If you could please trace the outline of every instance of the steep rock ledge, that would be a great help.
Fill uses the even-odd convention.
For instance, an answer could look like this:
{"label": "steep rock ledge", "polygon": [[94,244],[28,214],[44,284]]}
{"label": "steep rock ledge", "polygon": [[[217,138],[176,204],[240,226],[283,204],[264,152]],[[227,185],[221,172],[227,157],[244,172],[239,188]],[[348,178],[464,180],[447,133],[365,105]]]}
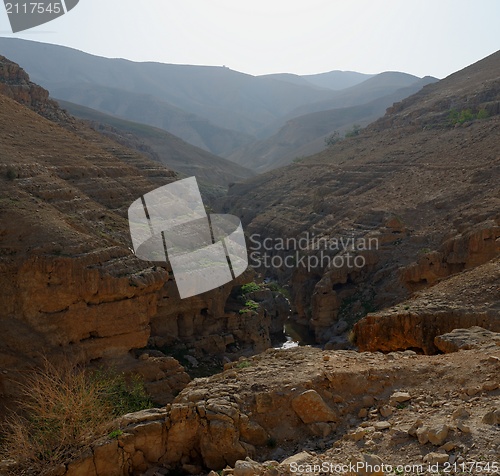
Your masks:
{"label": "steep rock ledge", "polygon": [[66,112],[59,108],[58,104],[54,101],[49,99],[49,92],[40,86],[30,81],[29,75],[17,64],[0,55],[0,94],[5,95],[26,106],[50,120],[65,122],[75,122]]}
{"label": "steep rock ledge", "polygon": [[500,332],[500,306],[498,298],[500,290],[498,284],[500,277],[500,260],[497,258],[485,264],[453,276],[415,294],[414,298],[377,313],[372,313],[356,324],[355,329],[356,342],[361,351],[388,351],[412,349],[431,354],[439,352],[434,341],[435,337],[458,328],[466,328],[477,326],[496,332]]}

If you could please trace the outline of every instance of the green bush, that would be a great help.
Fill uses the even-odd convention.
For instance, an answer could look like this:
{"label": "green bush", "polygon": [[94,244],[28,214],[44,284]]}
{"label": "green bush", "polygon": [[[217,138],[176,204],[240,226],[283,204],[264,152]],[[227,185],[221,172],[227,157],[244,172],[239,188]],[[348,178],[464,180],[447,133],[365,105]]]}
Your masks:
{"label": "green bush", "polygon": [[489,117],[489,114],[487,110],[485,109],[480,109],[478,113],[477,114],[477,119],[481,120]]}
{"label": "green bush", "polygon": [[241,286],[241,292],[242,294],[246,294],[252,292],[256,292],[260,290],[261,288],[257,283],[253,282],[249,283],[248,283]]}
{"label": "green bush", "polygon": [[124,375],[101,370],[92,373],[90,378],[95,380],[96,385],[104,385],[105,389],[102,394],[102,398],[111,407],[113,416],[117,417],[129,413],[140,411],[152,407],[153,405],[145,390],[143,382],[140,377],[134,375],[126,379]]}
{"label": "green bush", "polygon": [[247,300],[245,303],[245,307],[242,309],[240,309],[239,313],[242,314],[249,312],[257,312],[259,309],[259,304],[256,302],[252,300]]}
{"label": "green bush", "polygon": [[236,368],[241,369],[251,367],[251,363],[247,360],[242,360],[244,361],[239,362],[236,364]]}
{"label": "green bush", "polygon": [[110,433],[109,432],[108,438],[112,439],[116,439],[120,436],[123,435],[123,431],[119,429],[118,429],[116,430],[115,430]]}
{"label": "green bush", "polygon": [[479,119],[479,120],[488,118],[489,116],[487,109],[480,109],[477,113],[473,113],[471,109],[466,109],[459,111],[452,109],[449,113],[448,119],[451,126],[459,125]]}

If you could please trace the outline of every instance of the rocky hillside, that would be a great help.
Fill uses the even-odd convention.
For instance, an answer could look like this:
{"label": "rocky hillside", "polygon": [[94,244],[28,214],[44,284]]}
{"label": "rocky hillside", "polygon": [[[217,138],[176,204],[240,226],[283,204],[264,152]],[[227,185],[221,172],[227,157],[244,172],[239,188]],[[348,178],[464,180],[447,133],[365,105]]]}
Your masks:
{"label": "rocky hillside", "polygon": [[230,365],[219,375],[193,381],[166,407],[127,415],[119,421],[121,432],[116,439],[104,438],[94,444],[86,456],[59,468],[61,476],[101,476],[190,474],[215,476],[221,473],[230,476],[283,476],[315,474],[344,474],[348,476],[383,476],[437,474],[468,474],[497,474],[499,445],[498,428],[500,421],[500,335],[477,328],[459,329],[436,340],[446,354],[438,356],[419,356],[413,351],[382,353],[359,353],[351,351],[324,351],[307,347],[284,350],[269,350],[258,356]]}
{"label": "rocky hillside", "polygon": [[[500,52],[489,57],[439,82],[425,87],[418,93],[390,108],[386,115],[353,137],[343,140],[322,153],[285,168],[273,171],[231,188],[224,208],[242,216],[249,236],[257,234],[257,240],[274,239],[275,249],[266,252],[278,257],[283,266],[269,266],[262,272],[291,283],[297,320],[310,326],[319,342],[329,342],[332,347],[346,345],[343,335],[355,322],[368,313],[400,303],[416,292],[463,271],[476,268],[479,274],[489,268],[478,268],[499,255],[500,102]],[[457,322],[495,326],[493,319],[480,319],[478,314],[498,319],[498,278],[493,284],[485,274],[484,279],[475,277],[479,290],[466,286],[450,286],[444,298],[434,300],[430,314],[461,315]],[[383,319],[372,314],[356,328],[364,348],[378,350],[414,348],[420,351],[432,351],[432,346],[418,338],[399,339],[396,334],[410,333],[411,323],[418,323],[420,319],[411,302],[397,312],[383,312]],[[475,303],[459,311],[451,311],[448,302],[472,301],[471,293],[488,296],[490,287],[493,296],[474,311]],[[275,240],[304,238],[308,244],[297,250],[313,263],[308,270],[297,254],[296,243],[280,247]],[[357,240],[355,245],[341,245],[350,238]],[[392,326],[401,330],[391,337]],[[405,325],[401,320],[406,315],[410,316]],[[358,255],[358,266],[352,261]]]}
{"label": "rocky hillside", "polygon": [[[14,63],[0,56],[0,416],[18,393],[17,382],[43,358],[102,366],[142,376],[147,391],[158,407],[122,416],[95,442],[86,433],[75,453],[59,455],[57,467],[43,467],[42,476],[119,476],[132,475],[285,476],[315,474],[374,476],[457,474],[498,474],[500,407],[500,179],[500,51],[392,106],[383,118],[313,157],[232,186],[220,208],[241,216],[247,232],[251,263],[269,279],[257,286],[253,269],[237,281],[193,298],[180,300],[169,267],[140,261],[131,253],[126,214],[129,204],[148,191],[178,179],[174,172],[102,134],[64,112]],[[290,309],[275,280],[290,287],[295,321],[308,327],[322,346],[270,350],[272,334],[281,331]],[[29,461],[46,462],[53,455],[36,452],[32,460],[16,461],[9,454],[0,463],[0,475],[34,474]],[[221,365],[220,372],[191,380],[195,370],[208,363]],[[45,431],[44,422],[55,424],[45,416],[32,418]],[[73,411],[64,412],[63,422],[73,418]]]}
{"label": "rocky hillside", "polygon": [[[48,99],[48,92],[34,84],[18,65],[0,56],[0,282],[1,332],[0,351],[0,404],[17,393],[13,381],[43,356],[52,360],[62,354],[84,364],[91,361],[138,373],[146,379],[146,387],[155,401],[165,403],[186,384],[189,378],[176,360],[168,357],[160,350],[177,343],[192,356],[200,358],[210,352],[210,357],[261,351],[269,347],[271,328],[286,317],[287,303],[269,290],[255,297],[256,302],[267,302],[266,311],[257,303],[255,309],[240,317],[239,311],[244,305],[231,284],[193,298],[181,301],[169,269],[138,260],[132,253],[126,216],[127,209],[136,198],[157,187],[177,180],[174,172],[102,135],[66,114]],[[141,354],[155,351],[151,359],[137,359]],[[236,285],[252,278],[246,275]]]}
{"label": "rocky hillside", "polygon": [[[299,116],[289,120],[277,133],[266,139],[252,143],[230,154],[229,159],[237,163],[245,165],[260,173],[284,166],[310,155],[320,152],[326,148],[328,138],[335,132],[339,138],[352,131],[354,127],[366,126],[384,114],[387,108],[418,91],[426,85],[438,81],[434,78],[428,77],[414,83],[407,87],[399,89],[386,95],[359,105],[353,105],[315,112]],[[350,96],[350,101],[355,102],[364,95],[357,91],[359,95]],[[382,94],[377,90],[376,94]]]}
{"label": "rocky hillside", "polygon": [[141,124],[123,120],[116,117],[101,113],[95,110],[64,101],[59,100],[58,103],[66,110],[76,117],[89,121],[91,127],[101,133],[126,146],[137,150],[151,159],[162,163],[169,168],[184,176],[195,176],[207,192],[217,190],[219,196],[226,193],[228,185],[235,182],[241,181],[254,175],[249,169],[193,146],[164,130]]}

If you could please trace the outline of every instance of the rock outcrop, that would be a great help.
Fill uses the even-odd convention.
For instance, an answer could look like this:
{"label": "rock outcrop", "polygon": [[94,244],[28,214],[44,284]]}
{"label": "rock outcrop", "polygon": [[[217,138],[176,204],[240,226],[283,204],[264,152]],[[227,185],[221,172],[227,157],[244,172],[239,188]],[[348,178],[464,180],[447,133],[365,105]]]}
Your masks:
{"label": "rock outcrop", "polygon": [[59,108],[58,104],[54,101],[49,99],[49,92],[40,86],[30,81],[29,75],[17,64],[0,55],[0,94],[3,94],[28,107],[45,117],[49,119],[68,123],[73,121],[69,115]]}
{"label": "rock outcrop", "polygon": [[500,332],[500,311],[498,299],[498,281],[500,277],[500,262],[498,258],[485,264],[442,281],[430,288],[417,293],[413,299],[377,313],[372,313],[356,324],[355,329],[356,343],[362,351],[387,351],[412,349],[429,354],[439,352],[439,345],[434,341],[436,337],[454,330],[478,326],[494,332]]}
{"label": "rock outcrop", "polygon": [[[229,467],[224,474],[263,476],[307,473],[307,469],[298,470],[298,464],[329,468],[347,468],[338,473],[369,474],[367,463],[390,465],[394,468],[412,464],[416,466],[428,461],[446,462],[484,459],[497,449],[498,402],[500,347],[492,349],[490,340],[479,348],[437,356],[420,356],[411,351],[373,354],[348,351],[323,351],[312,348],[298,348],[287,350],[269,350],[248,360],[248,365],[243,367],[235,363],[223,373],[191,382],[179,395],[171,405],[124,416],[117,423],[116,439],[106,438],[94,444],[89,454],[63,468],[61,475],[119,476],[129,474],[161,474],[178,468],[188,474],[204,474]],[[350,460],[355,469],[348,466]]]}
{"label": "rock outcrop", "polygon": [[442,352],[445,353],[457,352],[461,350],[475,349],[488,346],[494,351],[496,346],[500,346],[500,334],[475,326],[467,329],[455,329],[451,332],[443,335],[438,336],[434,339],[436,347]]}
{"label": "rock outcrop", "polygon": [[224,354],[231,344],[248,353],[258,352],[270,346],[270,333],[288,314],[278,317],[284,305],[277,294],[269,294],[257,311],[248,316],[237,313],[243,304],[227,313],[226,306],[234,286],[255,278],[250,272],[237,282],[189,300],[181,301],[168,265],[159,266],[137,259],[132,253],[127,220],[127,208],[136,198],[157,187],[175,181],[176,173],[99,134],[62,111],[48,96],[48,92],[29,81],[29,76],[17,65],[0,56],[0,268],[1,306],[0,331],[4,337],[0,343],[0,401],[9,400],[17,391],[13,383],[20,371],[37,364],[41,356],[56,360],[63,354],[78,363],[97,362],[142,375],[157,403],[167,403],[190,381],[177,361],[169,360],[161,353],[146,362],[137,359],[141,354],[130,351],[178,342],[187,344],[201,353]]}

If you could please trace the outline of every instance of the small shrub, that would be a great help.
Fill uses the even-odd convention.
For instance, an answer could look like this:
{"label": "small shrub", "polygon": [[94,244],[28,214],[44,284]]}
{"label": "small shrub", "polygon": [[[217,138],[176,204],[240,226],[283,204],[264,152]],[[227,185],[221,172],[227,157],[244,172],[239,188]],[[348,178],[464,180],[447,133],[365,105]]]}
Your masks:
{"label": "small shrub", "polygon": [[123,431],[119,429],[113,431],[107,436],[111,439],[118,439],[119,436],[123,435]]}
{"label": "small shrub", "polygon": [[476,119],[480,120],[488,118],[489,114],[487,110],[483,108],[478,111],[477,113],[473,113],[471,109],[466,109],[459,111],[452,109],[449,113],[448,119],[451,126],[459,125],[476,120]]}
{"label": "small shrub", "polygon": [[489,117],[489,114],[487,110],[485,109],[480,109],[478,113],[477,114],[477,119],[481,120]]}
{"label": "small shrub", "polygon": [[335,131],[324,139],[325,143],[325,144],[327,147],[331,147],[333,146],[342,140],[338,131]]}
{"label": "small shrub", "polygon": [[252,300],[248,300],[245,302],[245,306],[250,309],[253,310],[257,311],[259,308],[259,304],[256,302]]}
{"label": "small shrub", "polygon": [[259,285],[257,283],[253,282],[249,283],[248,283],[241,286],[241,293],[243,294],[247,294],[247,293],[259,291],[261,289]]}
{"label": "small shrub", "polygon": [[94,379],[98,385],[103,385],[107,388],[103,394],[103,399],[112,407],[112,415],[116,417],[129,413],[140,411],[152,407],[153,405],[146,393],[143,382],[138,376],[134,375],[127,380],[124,375],[102,370],[91,374],[91,379]]}
{"label": "small shrub", "polygon": [[251,363],[247,360],[242,360],[244,361],[239,362],[236,364],[236,368],[241,369],[251,367]]}
{"label": "small shrub", "polygon": [[350,130],[345,133],[345,137],[348,138],[358,136],[361,130],[361,126],[357,124],[356,124],[352,126],[351,130]]}
{"label": "small shrub", "polygon": [[247,300],[245,303],[245,307],[238,312],[241,314],[243,314],[249,312],[257,312],[259,309],[259,304],[256,302],[252,300]]}

